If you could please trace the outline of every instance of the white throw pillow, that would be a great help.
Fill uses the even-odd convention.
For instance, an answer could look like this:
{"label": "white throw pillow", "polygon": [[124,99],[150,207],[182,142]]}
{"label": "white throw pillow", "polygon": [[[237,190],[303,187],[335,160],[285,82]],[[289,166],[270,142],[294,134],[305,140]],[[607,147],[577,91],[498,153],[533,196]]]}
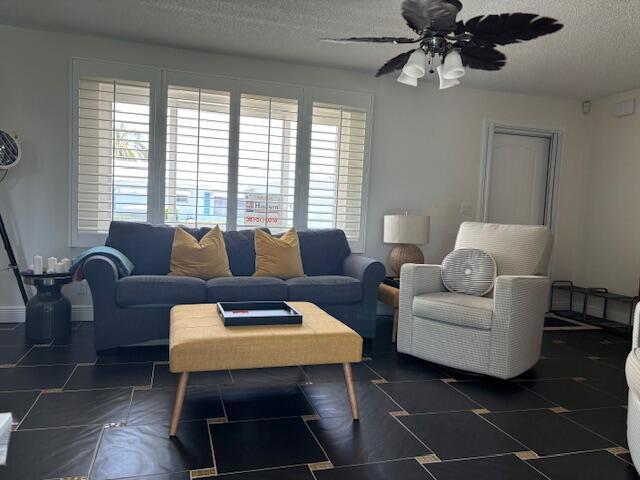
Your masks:
{"label": "white throw pillow", "polygon": [[496,263],[493,257],[489,254],[482,250],[469,248],[458,249],[453,251],[445,257],[442,263],[442,280],[445,287],[452,292],[478,296],[483,296],[490,292],[493,288],[496,275]]}

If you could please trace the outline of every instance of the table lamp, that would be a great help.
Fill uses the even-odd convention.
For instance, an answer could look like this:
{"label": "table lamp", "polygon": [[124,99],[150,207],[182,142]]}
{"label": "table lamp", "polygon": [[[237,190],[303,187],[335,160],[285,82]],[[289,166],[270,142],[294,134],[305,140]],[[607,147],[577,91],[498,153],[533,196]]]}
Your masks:
{"label": "table lamp", "polygon": [[424,263],[424,256],[418,245],[427,243],[429,238],[429,216],[410,215],[406,213],[404,214],[384,215],[384,243],[396,244],[390,252],[388,260],[390,268],[395,276],[399,276],[401,267],[405,263]]}

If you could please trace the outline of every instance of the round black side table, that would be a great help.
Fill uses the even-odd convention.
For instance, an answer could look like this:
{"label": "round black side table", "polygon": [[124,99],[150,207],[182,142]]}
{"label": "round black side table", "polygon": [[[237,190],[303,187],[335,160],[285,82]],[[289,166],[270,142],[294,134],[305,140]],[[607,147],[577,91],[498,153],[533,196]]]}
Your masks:
{"label": "round black side table", "polygon": [[32,341],[41,342],[49,341],[55,337],[66,337],[70,336],[71,304],[61,291],[62,286],[72,282],[72,275],[67,273],[56,273],[39,275],[23,272],[22,274],[25,284],[35,286],[37,290],[37,294],[29,300],[26,307],[26,338]]}

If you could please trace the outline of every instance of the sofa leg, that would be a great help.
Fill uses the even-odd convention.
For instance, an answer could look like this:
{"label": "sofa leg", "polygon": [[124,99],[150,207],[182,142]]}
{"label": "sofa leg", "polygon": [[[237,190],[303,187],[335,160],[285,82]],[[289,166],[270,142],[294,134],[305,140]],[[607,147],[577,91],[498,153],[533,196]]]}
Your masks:
{"label": "sofa leg", "polygon": [[348,393],[352,416],[354,420],[359,420],[359,415],[356,396],[355,389],[353,383],[352,371],[350,363],[344,363],[343,368],[345,379],[345,381]]}
{"label": "sofa leg", "polygon": [[189,372],[183,372],[180,377],[175,400],[174,407],[171,419],[170,430],[170,436],[175,438],[177,431],[184,400],[186,389],[188,382]]}

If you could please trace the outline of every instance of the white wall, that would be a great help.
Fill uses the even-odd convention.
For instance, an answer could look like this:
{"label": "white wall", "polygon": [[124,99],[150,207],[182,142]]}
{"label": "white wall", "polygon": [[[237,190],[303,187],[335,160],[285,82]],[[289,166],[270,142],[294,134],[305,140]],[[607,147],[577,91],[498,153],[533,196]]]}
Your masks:
{"label": "white wall", "polygon": [[[483,120],[490,119],[508,123],[566,129],[561,171],[556,252],[556,277],[572,277],[581,218],[578,214],[583,196],[583,149],[585,122],[577,101],[492,92],[465,88],[439,91],[434,84],[424,82],[416,89],[398,84],[392,77],[380,79],[368,74],[188,51],[105,39],[0,26],[0,93],[0,128],[17,131],[23,140],[24,153],[23,160],[0,187],[0,209],[7,220],[22,266],[35,253],[58,256],[75,254],[68,247],[69,107],[69,66],[71,57],[76,56],[152,65],[199,72],[367,92],[375,94],[370,192],[365,255],[385,260],[390,246],[382,244],[382,218],[385,213],[400,212],[425,213],[431,216],[431,241],[424,249],[428,262],[438,262],[451,250],[459,223],[466,218],[460,214],[460,202],[472,202],[475,211],[478,197]],[[0,274],[0,306],[20,305],[19,299],[9,271]],[[87,303],[89,298],[70,293],[75,303]]]}
{"label": "white wall", "polygon": [[581,228],[580,260],[576,273],[578,281],[590,286],[606,286],[612,291],[629,295],[637,295],[640,276],[640,111],[630,116],[616,118],[612,112],[615,102],[635,98],[640,103],[640,89],[599,99],[593,102],[591,114],[587,115],[587,152],[585,157],[586,187],[584,222]]}

